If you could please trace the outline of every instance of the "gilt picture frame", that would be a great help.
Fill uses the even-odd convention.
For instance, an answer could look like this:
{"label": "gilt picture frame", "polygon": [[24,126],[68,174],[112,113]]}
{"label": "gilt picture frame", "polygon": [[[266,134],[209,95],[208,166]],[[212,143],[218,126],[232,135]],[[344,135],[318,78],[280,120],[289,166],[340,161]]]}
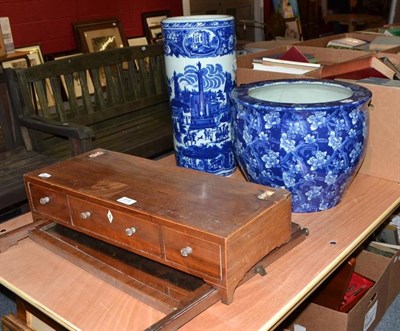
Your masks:
{"label": "gilt picture frame", "polygon": [[[28,52],[27,57],[29,60],[29,64],[26,58],[20,58],[8,61],[5,61],[1,64],[4,70],[6,68],[11,68],[15,69],[20,68],[27,68],[27,67],[39,65],[44,63],[44,59],[40,44],[35,44],[27,46],[15,48],[15,51],[24,52]],[[47,96],[48,107],[52,107],[56,104],[54,98],[49,79],[45,79],[45,86]],[[40,108],[38,104],[38,98],[34,88],[33,89],[35,97],[35,102],[36,110],[40,112]]]}
{"label": "gilt picture frame", "polygon": [[26,52],[28,53],[27,56],[29,58],[29,62],[28,64],[25,58],[20,58],[8,61],[5,61],[1,64],[4,69],[7,68],[25,68],[29,66],[32,66],[44,63],[44,60],[40,45],[36,44],[32,45],[15,48],[15,51]]}
{"label": "gilt picture frame", "polygon": [[123,30],[122,24],[119,19],[115,18],[101,20],[84,22],[77,22],[73,24],[77,41],[79,51],[84,53],[91,52],[96,52],[114,48],[118,48],[128,46],[128,43]]}

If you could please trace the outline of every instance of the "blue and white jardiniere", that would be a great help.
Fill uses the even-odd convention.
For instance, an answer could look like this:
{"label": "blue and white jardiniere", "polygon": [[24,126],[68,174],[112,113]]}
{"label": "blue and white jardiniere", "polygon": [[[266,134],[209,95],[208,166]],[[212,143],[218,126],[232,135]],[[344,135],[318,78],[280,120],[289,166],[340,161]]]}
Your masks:
{"label": "blue and white jardiniere", "polygon": [[232,142],[231,109],[230,93],[235,85],[236,61],[236,55],[235,22],[233,16],[221,15],[206,15],[202,16],[187,16],[166,18],[162,22],[162,27],[164,42],[166,71],[168,82],[174,133],[174,145],[177,165],[219,175],[231,175],[235,169],[235,163]]}
{"label": "blue and white jardiniere", "polygon": [[285,188],[292,193],[292,212],[309,212],[322,211],[333,207],[338,204],[358,169],[363,159],[368,131],[368,105],[371,98],[371,92],[362,86],[336,81],[286,79],[288,80],[274,80],[248,84],[235,88],[231,95],[234,105],[233,124],[235,157],[248,180],[269,186]]}

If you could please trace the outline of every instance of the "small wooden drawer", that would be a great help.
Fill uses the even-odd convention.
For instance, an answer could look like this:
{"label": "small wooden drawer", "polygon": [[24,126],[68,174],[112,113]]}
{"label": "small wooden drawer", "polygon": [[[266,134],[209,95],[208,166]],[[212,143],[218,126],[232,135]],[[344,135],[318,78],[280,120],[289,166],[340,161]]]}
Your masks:
{"label": "small wooden drawer", "polygon": [[186,267],[192,271],[200,272],[212,277],[219,279],[221,279],[221,246],[215,243],[197,238],[168,228],[163,228],[163,234],[165,257],[166,261],[170,261],[178,264],[184,267],[183,270],[184,272]]}
{"label": "small wooden drawer", "polygon": [[66,198],[65,194],[58,192],[52,190],[44,187],[39,186],[29,183],[29,189],[31,197],[32,207],[34,212],[38,212],[52,220],[57,220],[66,223],[70,224],[70,217]]}
{"label": "small wooden drawer", "polygon": [[119,212],[72,196],[68,196],[71,213],[72,225],[80,228],[79,231],[83,231],[90,235],[94,235],[99,238],[113,244],[123,245],[125,248],[134,252],[139,251],[154,255],[161,256],[160,239],[160,227],[155,224],[143,218],[146,216],[139,217]]}

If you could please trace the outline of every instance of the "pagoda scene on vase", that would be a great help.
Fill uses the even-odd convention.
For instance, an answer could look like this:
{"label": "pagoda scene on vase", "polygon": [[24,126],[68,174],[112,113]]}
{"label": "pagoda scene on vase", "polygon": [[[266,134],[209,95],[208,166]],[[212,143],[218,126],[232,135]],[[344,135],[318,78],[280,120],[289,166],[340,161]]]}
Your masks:
{"label": "pagoda scene on vase", "polygon": [[220,175],[229,175],[235,170],[235,164],[232,141],[231,118],[231,103],[229,95],[235,84],[235,41],[233,21],[230,17],[228,21],[209,21],[203,18],[200,22],[183,21],[185,22],[165,23],[168,19],[163,21],[165,52],[167,74],[174,133],[174,142],[177,164],[181,166]]}
{"label": "pagoda scene on vase", "polygon": [[[197,66],[187,65],[183,74],[174,73],[172,86],[183,86],[180,88],[176,88],[171,99],[172,116],[174,124],[175,136],[175,147],[182,163],[191,168],[203,168],[210,172],[218,171],[222,168],[229,168],[233,161],[233,153],[221,154],[220,150],[231,149],[230,104],[226,98],[227,93],[232,89],[233,83],[231,75],[223,72],[222,68],[218,63],[214,66],[210,65],[203,69],[199,61]],[[209,158],[215,154],[216,158]]]}

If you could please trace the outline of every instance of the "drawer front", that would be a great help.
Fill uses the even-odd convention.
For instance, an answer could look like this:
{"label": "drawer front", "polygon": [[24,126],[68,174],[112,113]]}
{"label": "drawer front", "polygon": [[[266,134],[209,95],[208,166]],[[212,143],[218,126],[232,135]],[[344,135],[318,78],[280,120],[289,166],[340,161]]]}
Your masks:
{"label": "drawer front", "polygon": [[215,278],[221,279],[221,246],[213,242],[207,241],[173,230],[167,228],[163,228],[163,234],[165,257],[167,261],[172,261],[192,270],[201,272]]}
{"label": "drawer front", "polygon": [[70,224],[70,216],[68,208],[67,200],[65,194],[57,192],[47,188],[28,183],[32,203],[32,207],[34,211],[39,213],[50,220],[54,220],[58,222],[66,223]]}
{"label": "drawer front", "polygon": [[72,225],[85,230],[86,233],[93,234],[100,238],[117,246],[122,246],[117,243],[124,244],[124,248],[135,251],[136,250],[159,256],[161,255],[160,242],[160,233],[158,225],[141,218],[123,213],[110,209],[70,196],[68,197],[71,213]]}

